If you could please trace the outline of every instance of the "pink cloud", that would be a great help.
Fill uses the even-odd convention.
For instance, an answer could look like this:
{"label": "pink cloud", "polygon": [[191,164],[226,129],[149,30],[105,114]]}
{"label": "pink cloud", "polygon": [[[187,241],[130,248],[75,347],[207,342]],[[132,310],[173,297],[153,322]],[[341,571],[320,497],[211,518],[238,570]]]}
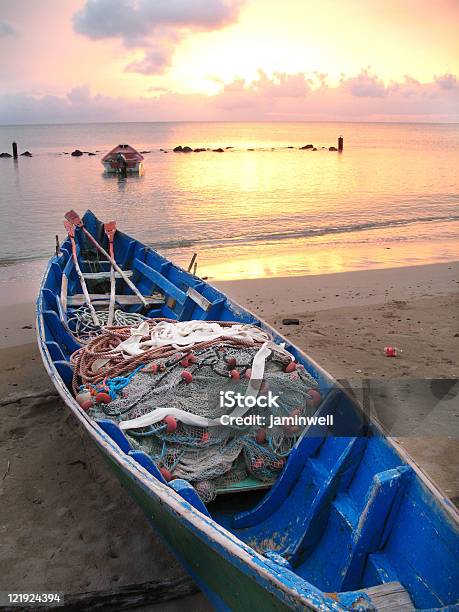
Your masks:
{"label": "pink cloud", "polygon": [[154,97],[132,98],[94,95],[85,87],[76,87],[63,97],[51,96],[37,97],[20,94],[0,94],[0,123],[43,123],[93,121],[130,121],[134,115],[138,121],[194,120],[199,121],[246,121],[255,120],[304,121],[313,120],[336,121],[414,121],[459,122],[459,88],[456,76],[448,74],[435,78],[428,84],[406,77],[403,81],[384,86],[379,78],[364,71],[359,75],[343,78],[338,86],[327,85],[326,76],[279,73],[270,76],[260,70],[257,77],[252,83],[239,78],[225,85],[218,94],[211,96],[200,94],[180,94],[158,89]]}
{"label": "pink cloud", "polygon": [[387,89],[384,83],[375,75],[370,73],[369,70],[363,70],[360,74],[345,81],[347,87],[351,95],[358,97],[383,97],[387,94]]}
{"label": "pink cloud", "polygon": [[435,78],[435,82],[438,84],[441,89],[450,90],[459,88],[459,82],[456,76],[449,73],[446,73],[443,75]]}
{"label": "pink cloud", "polygon": [[236,22],[245,0],[115,0],[86,0],[84,7],[73,16],[74,31],[93,40],[112,38],[120,38],[127,48],[140,48],[144,50],[144,58],[126,66],[126,71],[153,74],[161,73],[170,63],[176,46],[191,31],[218,30]]}

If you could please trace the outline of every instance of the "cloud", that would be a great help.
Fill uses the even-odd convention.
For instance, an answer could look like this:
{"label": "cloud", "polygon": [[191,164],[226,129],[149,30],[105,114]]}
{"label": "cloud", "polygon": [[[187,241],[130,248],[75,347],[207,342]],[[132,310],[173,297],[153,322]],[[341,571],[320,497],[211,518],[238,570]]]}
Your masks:
{"label": "cloud", "polygon": [[16,30],[9,23],[2,21],[0,21],[0,37],[14,36],[16,34]]}
{"label": "cloud", "polygon": [[455,89],[459,87],[459,82],[456,76],[449,73],[445,74],[435,78],[435,81],[441,89],[448,90]]}
{"label": "cloud", "polygon": [[172,32],[167,36],[163,36],[153,41],[145,52],[143,57],[139,60],[132,62],[125,67],[125,72],[134,72],[147,75],[157,74],[160,73],[169,66],[176,46],[181,38],[176,33]]}
{"label": "cloud", "polygon": [[[253,81],[238,79],[224,85],[216,95],[174,93],[162,88],[151,89],[151,95],[139,98],[115,97],[94,94],[85,86],[74,87],[66,96],[45,96],[41,97],[19,94],[0,95],[0,124],[117,121],[131,121],[133,116],[138,121],[252,121],[256,120],[273,121],[410,121],[459,122],[459,88],[456,76],[448,74],[435,78],[429,83],[422,83],[409,77],[401,81],[384,86],[384,95],[373,95],[381,90],[382,80],[364,71],[358,75],[343,78],[337,86],[328,85],[327,75],[276,73],[271,76],[260,70]],[[355,93],[355,83],[366,85]]]}
{"label": "cloud", "polygon": [[87,0],[85,6],[73,16],[73,26],[75,31],[93,40],[99,40],[109,38],[119,38],[127,48],[142,48],[145,53],[144,58],[128,65],[125,70],[147,74],[156,74],[162,71],[170,64],[175,48],[182,39],[192,31],[201,31],[221,29],[236,22],[245,0],[116,0]]}
{"label": "cloud", "polygon": [[385,85],[376,75],[370,73],[368,69],[363,71],[355,77],[351,78],[346,81],[346,85],[351,95],[358,97],[384,97],[388,91]]}

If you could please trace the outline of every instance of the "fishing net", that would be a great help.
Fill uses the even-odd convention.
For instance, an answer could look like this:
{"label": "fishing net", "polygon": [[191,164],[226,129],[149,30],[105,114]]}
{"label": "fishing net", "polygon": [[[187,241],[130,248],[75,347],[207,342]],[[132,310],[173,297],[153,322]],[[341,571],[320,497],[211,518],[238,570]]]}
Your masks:
{"label": "fishing net", "polygon": [[[134,449],[145,451],[162,471],[166,479],[183,478],[193,484],[204,502],[212,501],[219,489],[244,480],[249,476],[265,483],[271,483],[280,473],[303,428],[294,424],[276,424],[276,417],[311,416],[317,409],[318,384],[301,365],[297,364],[282,346],[274,344],[267,333],[254,326],[231,323],[190,322],[186,324],[160,319],[148,319],[138,328],[108,328],[73,355],[74,373],[73,387],[77,398],[93,419],[109,418],[119,423]],[[243,420],[226,424],[230,416]],[[227,417],[223,425],[220,417]]]}

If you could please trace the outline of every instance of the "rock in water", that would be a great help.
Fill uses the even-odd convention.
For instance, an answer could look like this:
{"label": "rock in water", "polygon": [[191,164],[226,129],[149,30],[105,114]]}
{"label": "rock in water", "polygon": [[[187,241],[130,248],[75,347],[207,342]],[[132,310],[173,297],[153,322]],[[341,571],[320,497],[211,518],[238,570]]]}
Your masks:
{"label": "rock in water", "polygon": [[330,148],[329,146],[329,151],[338,151],[338,149],[336,147],[332,146]]}
{"label": "rock in water", "polygon": [[175,152],[183,152],[183,149],[181,145],[177,146],[172,150]]}
{"label": "rock in water", "polygon": [[182,152],[187,153],[188,153],[192,152],[192,148],[188,146],[186,146],[182,148]]}
{"label": "rock in water", "polygon": [[77,149],[75,150],[71,153],[71,156],[78,157],[83,155],[83,152]]}
{"label": "rock in water", "polygon": [[213,152],[217,152],[222,153],[225,151],[221,148],[216,148],[218,149],[213,149]]}
{"label": "rock in water", "polygon": [[0,158],[11,158],[12,156],[12,155],[6,152],[2,152],[1,154],[0,152]]}
{"label": "rock in water", "polygon": [[312,144],[308,144],[302,147],[300,147],[300,150],[305,150],[312,149],[314,148]]}
{"label": "rock in water", "polygon": [[21,152],[20,156],[32,157],[32,153],[28,151],[26,151],[22,153]]}

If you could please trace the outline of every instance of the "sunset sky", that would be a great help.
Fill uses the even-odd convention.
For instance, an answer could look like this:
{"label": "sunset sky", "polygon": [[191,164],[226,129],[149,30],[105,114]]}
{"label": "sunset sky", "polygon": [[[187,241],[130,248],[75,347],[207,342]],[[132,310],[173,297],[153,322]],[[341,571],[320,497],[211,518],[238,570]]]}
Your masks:
{"label": "sunset sky", "polygon": [[306,120],[459,121],[459,4],[458,0],[211,0],[0,0],[0,123],[141,120]]}

